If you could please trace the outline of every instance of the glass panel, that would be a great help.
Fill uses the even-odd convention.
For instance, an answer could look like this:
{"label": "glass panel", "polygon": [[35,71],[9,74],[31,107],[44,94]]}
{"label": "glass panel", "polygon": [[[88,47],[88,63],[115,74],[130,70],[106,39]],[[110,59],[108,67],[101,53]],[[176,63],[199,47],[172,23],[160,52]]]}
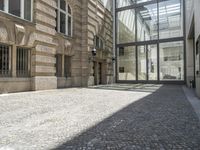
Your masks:
{"label": "glass panel", "polygon": [[20,17],[20,0],[16,0],[12,1],[10,0],[9,3],[9,13],[11,13],[12,14]]}
{"label": "glass panel", "polygon": [[31,21],[31,0],[25,0],[24,3],[24,19]]}
{"label": "glass panel", "polygon": [[157,28],[158,23],[157,6],[157,4],[152,4],[150,5],[146,5],[138,8],[137,11],[137,40],[140,41],[153,40],[158,38],[158,26]]}
{"label": "glass panel", "polygon": [[60,13],[60,32],[66,34],[66,14],[65,14],[61,12]]}
{"label": "glass panel", "polygon": [[160,46],[160,79],[163,80],[184,80],[184,48],[182,40],[181,42],[175,42],[161,43]]}
{"label": "glass panel", "polygon": [[71,14],[71,8],[68,4],[68,13]]}
{"label": "glass panel", "polygon": [[135,46],[132,46],[128,47],[122,47],[118,49],[118,67],[119,65],[118,71],[119,73],[118,74],[119,80],[136,80],[136,50]]}
{"label": "glass panel", "polygon": [[157,63],[157,45],[149,45],[148,48],[148,79],[151,80],[157,80],[157,68],[158,70]]}
{"label": "glass panel", "polygon": [[154,0],[137,0],[137,3],[142,3],[152,1]]}
{"label": "glass panel", "polygon": [[168,38],[177,37],[183,36],[183,1],[181,0],[167,0],[169,1],[164,1],[159,3],[159,23],[160,39]]}
{"label": "glass panel", "polygon": [[116,0],[116,6],[117,8],[122,7],[128,6],[134,4],[136,0]]}
{"label": "glass panel", "polygon": [[0,10],[4,10],[4,0],[0,0]]}
{"label": "glass panel", "polygon": [[71,17],[68,17],[68,35],[71,36],[71,34],[72,22]]}
{"label": "glass panel", "polygon": [[118,29],[117,30],[117,42],[119,43],[123,43],[134,42],[135,40],[135,12],[132,8],[131,10],[127,10],[119,12],[118,11],[117,25]]}
{"label": "glass panel", "polygon": [[65,11],[66,11],[66,4],[65,0],[60,0],[60,8]]}
{"label": "glass panel", "polygon": [[138,80],[146,80],[147,78],[147,67],[146,54],[146,50],[145,46],[138,46]]}

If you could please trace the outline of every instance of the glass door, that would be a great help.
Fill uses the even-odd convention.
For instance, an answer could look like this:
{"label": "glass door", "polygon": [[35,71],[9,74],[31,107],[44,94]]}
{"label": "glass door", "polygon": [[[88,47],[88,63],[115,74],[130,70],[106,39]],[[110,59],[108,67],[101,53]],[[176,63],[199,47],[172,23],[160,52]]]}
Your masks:
{"label": "glass door", "polygon": [[154,44],[150,45],[146,45],[138,46],[137,51],[137,57],[138,63],[137,61],[138,75],[138,80],[141,81],[146,81],[151,80],[149,81],[154,81],[158,80],[158,66],[157,61],[158,63],[157,54],[157,44]]}

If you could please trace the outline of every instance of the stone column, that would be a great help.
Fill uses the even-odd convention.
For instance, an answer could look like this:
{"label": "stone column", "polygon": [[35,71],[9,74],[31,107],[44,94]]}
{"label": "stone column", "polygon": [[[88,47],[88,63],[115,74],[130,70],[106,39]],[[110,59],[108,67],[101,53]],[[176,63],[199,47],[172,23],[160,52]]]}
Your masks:
{"label": "stone column", "polygon": [[16,67],[17,61],[16,56],[17,58],[17,52],[16,54],[17,49],[16,45],[13,45],[12,48],[12,54],[11,52],[12,56],[10,59],[12,59],[11,64],[12,62],[12,68],[11,66],[12,70],[11,72],[12,76],[12,77],[16,77]]}

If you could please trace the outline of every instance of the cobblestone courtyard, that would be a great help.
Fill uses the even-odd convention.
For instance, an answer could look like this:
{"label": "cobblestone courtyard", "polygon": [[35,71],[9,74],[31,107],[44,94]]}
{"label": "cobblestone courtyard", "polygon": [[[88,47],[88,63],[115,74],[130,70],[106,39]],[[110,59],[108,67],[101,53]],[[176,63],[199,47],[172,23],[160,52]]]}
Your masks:
{"label": "cobblestone courtyard", "polygon": [[103,86],[87,88],[76,88],[47,91],[22,93],[3,95],[0,96],[0,150],[8,149],[19,150],[61,149],[62,150],[78,149],[82,150],[89,149],[91,150],[96,149],[102,150],[109,149],[130,150],[134,149],[159,150],[177,149],[200,150],[200,123],[197,116],[188,100],[186,98],[181,86],[143,85],[123,85]]}

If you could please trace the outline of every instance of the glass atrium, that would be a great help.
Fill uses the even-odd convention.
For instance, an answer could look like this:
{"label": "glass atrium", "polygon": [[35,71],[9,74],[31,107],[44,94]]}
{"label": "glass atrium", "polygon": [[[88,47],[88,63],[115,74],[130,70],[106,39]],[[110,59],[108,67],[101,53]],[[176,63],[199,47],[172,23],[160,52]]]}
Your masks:
{"label": "glass atrium", "polygon": [[116,17],[115,22],[116,20],[116,41],[117,67],[117,82],[123,81],[132,82],[183,82],[185,79],[185,74],[184,69],[185,65],[184,56],[185,51],[184,32],[184,15],[183,11],[184,5],[184,0],[116,0],[115,9]]}

